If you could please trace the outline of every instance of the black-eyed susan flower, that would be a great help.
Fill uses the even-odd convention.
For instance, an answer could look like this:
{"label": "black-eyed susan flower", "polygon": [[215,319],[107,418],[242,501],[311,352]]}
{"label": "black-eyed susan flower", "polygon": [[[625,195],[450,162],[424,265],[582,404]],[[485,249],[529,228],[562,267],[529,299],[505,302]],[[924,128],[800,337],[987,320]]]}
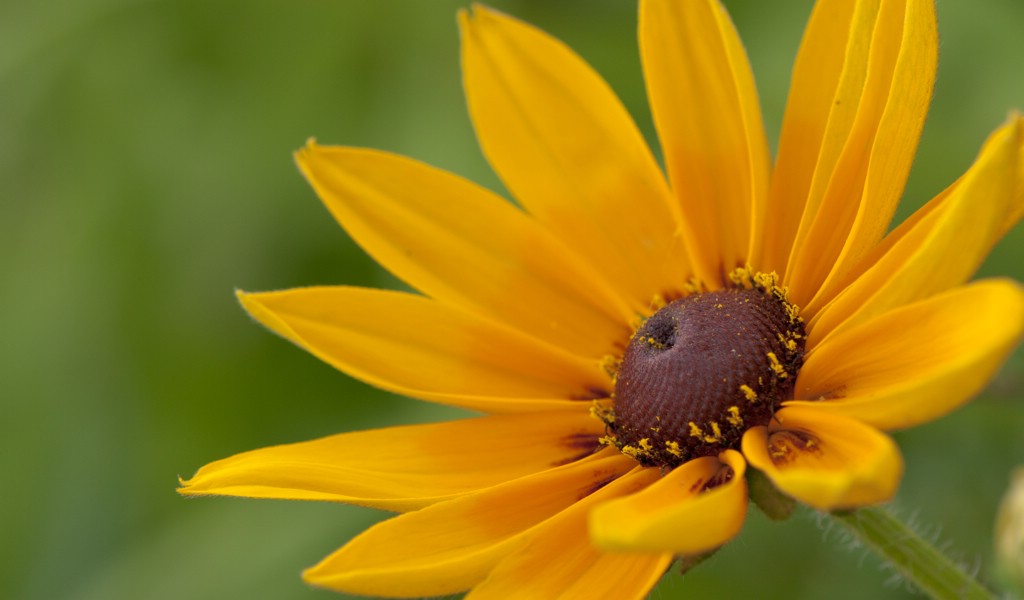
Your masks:
{"label": "black-eyed susan flower", "polygon": [[182,484],[181,493],[341,501],[402,513],[367,530],[304,574],[309,583],[355,594],[418,597],[470,591],[470,598],[640,598],[647,593],[676,557],[708,553],[740,532],[748,503],[748,474],[757,472],[785,495],[824,511],[883,503],[894,495],[903,472],[900,452],[885,432],[933,420],[967,401],[989,381],[1024,332],[1024,292],[1012,281],[967,282],[995,242],[1019,219],[1024,208],[1024,119],[1014,117],[992,134],[969,170],[900,226],[887,231],[910,167],[931,95],[936,65],[936,25],[932,0],[819,0],[797,57],[777,158],[772,166],[750,67],[729,17],[715,0],[641,0],[640,47],[651,107],[664,157],[666,177],[628,114],[604,81],[565,45],[524,23],[481,7],[461,15],[463,69],[470,113],[485,155],[520,207],[457,176],[381,151],[309,144],[296,155],[299,166],[336,219],[371,256],[421,294],[347,287],[319,287],[238,296],[249,313],[272,330],[354,377],[393,392],[484,413],[480,418],[345,434],[249,452],[210,464]]}

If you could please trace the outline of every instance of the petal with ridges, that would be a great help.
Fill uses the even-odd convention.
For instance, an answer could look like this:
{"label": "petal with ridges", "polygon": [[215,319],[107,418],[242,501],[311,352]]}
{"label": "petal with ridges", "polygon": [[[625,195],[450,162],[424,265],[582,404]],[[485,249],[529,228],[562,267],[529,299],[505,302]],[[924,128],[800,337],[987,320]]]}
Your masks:
{"label": "petal with ridges", "polygon": [[422,296],[399,292],[339,286],[302,288],[254,294],[238,292],[239,299],[252,316],[277,333],[352,376],[392,392],[474,410],[489,412],[524,412],[555,409],[581,409],[579,400],[606,395],[610,383],[596,361],[585,361],[521,333]]}
{"label": "petal with ridges", "polygon": [[896,229],[897,238],[892,244],[885,243],[886,251],[840,294],[809,321],[808,349],[813,349],[829,336],[885,312],[946,290],[966,281],[980,265],[992,247],[1008,231],[1007,222],[1020,213],[1020,199],[1016,191],[1023,176],[1021,154],[1024,149],[1024,119],[1014,118],[1010,123],[995,132],[983,148],[978,159],[968,172],[944,194],[941,203],[929,204],[923,218],[913,218],[912,227]]}
{"label": "petal with ridges", "polygon": [[726,450],[719,458],[705,457],[694,459],[674,469],[658,481],[636,494],[600,505],[590,515],[590,531],[596,545],[607,550],[627,551],[669,552],[685,555],[699,554],[721,546],[739,532],[745,519],[747,504],[747,491],[745,479],[745,463],[738,451]]}
{"label": "petal with ridges", "polygon": [[[965,174],[901,223],[861,259],[856,267],[850,270],[839,279],[833,282],[833,289],[844,290],[868,269],[873,266],[901,240],[915,229],[922,220],[937,211],[944,210],[949,199],[966,178]],[[1002,228],[993,244],[1013,229],[1024,214],[1024,135],[1018,141],[1017,156],[1018,162],[1014,175],[1016,184],[1011,205],[1007,210],[1008,216],[1003,222]],[[988,143],[992,142],[995,136],[991,136]],[[824,300],[824,295],[818,299]]]}
{"label": "petal with ridges", "polygon": [[645,598],[672,562],[673,556],[669,553],[618,553],[599,550],[591,543],[587,529],[587,515],[595,504],[638,491],[658,478],[658,470],[638,467],[552,518],[538,529],[527,545],[501,562],[484,581],[467,595],[467,600],[516,600],[553,599],[624,600]]}
{"label": "petal with ridges", "polygon": [[186,496],[221,495],[268,498],[336,501],[395,511],[412,510],[570,462],[595,451],[604,425],[584,411],[494,416],[435,424],[405,426],[335,435],[307,442],[275,446],[246,452],[206,465],[177,490]]}
{"label": "petal with ridges", "polygon": [[808,407],[786,407],[776,413],[776,421],[767,427],[761,426],[748,430],[742,440],[743,454],[751,465],[766,474],[779,490],[813,507],[823,510],[845,509],[885,502],[895,494],[903,471],[902,458],[896,445],[889,437],[872,427],[853,419]]}
{"label": "petal with ridges", "polygon": [[809,355],[797,379],[793,406],[800,405],[849,416],[883,429],[905,428],[938,418],[969,400],[992,378],[1024,334],[1024,291],[1015,283],[1004,279],[979,282],[897,309],[829,338]]}
{"label": "petal with ridges", "polygon": [[[931,96],[937,59],[937,38],[933,0],[882,0],[869,38],[858,39],[858,33],[867,33],[866,27],[852,31],[846,66],[835,101],[838,106],[853,103],[856,110],[847,132],[839,138],[840,131],[826,132],[826,140],[834,140],[839,151],[833,166],[819,164],[812,182],[807,210],[802,220],[786,275],[793,301],[812,314],[817,306],[812,300],[825,286],[824,297],[832,293],[831,283],[855,265],[884,235],[901,196],[916,148]],[[847,70],[854,70],[851,86],[862,86],[850,99],[846,97]],[[858,54],[858,47],[869,39],[870,48]],[[868,3],[856,7],[855,18]]]}
{"label": "petal with ridges", "polygon": [[639,309],[646,309],[653,295],[676,287],[689,276],[679,230],[680,222],[664,179],[643,138],[623,106],[605,82],[567,46],[528,24],[476,5],[473,14],[460,13],[464,82],[470,114],[483,150],[493,168],[520,204],[572,248],[578,248]]}
{"label": "petal with ridges", "polygon": [[723,274],[747,263],[752,240],[756,241],[763,226],[770,160],[753,76],[740,40],[724,8],[715,0],[670,1],[643,0],[640,7],[640,44],[642,61],[652,112],[663,150],[671,184],[681,204],[689,252],[697,274],[709,284],[720,283]]}
{"label": "petal with ridges", "polygon": [[496,195],[462,178],[407,158],[373,150],[320,146],[312,142],[295,154],[299,166],[335,218],[374,259],[424,294],[498,319],[562,347],[599,358],[630,333],[625,324],[635,313],[606,282],[539,224]]}
{"label": "petal with ridges", "polygon": [[350,594],[391,597],[427,597],[462,592],[482,581],[498,562],[526,542],[530,530],[610,481],[629,471],[636,463],[612,449],[590,458],[402,515],[375,525],[304,573],[304,579],[311,584]]}
{"label": "petal with ridges", "polygon": [[[782,183],[783,192],[803,203],[803,208],[784,272],[783,280],[789,288],[789,295],[798,305],[805,306],[818,290],[824,278],[823,266],[804,241],[819,222],[817,218],[830,188],[837,192],[845,191],[848,205],[858,205],[861,197],[863,182],[858,180],[866,163],[874,132],[870,127],[854,130],[870,71],[869,66],[877,25],[884,24],[877,33],[891,33],[880,37],[880,45],[890,51],[882,55],[892,57],[893,34],[896,24],[890,19],[880,19],[882,0],[855,1],[850,12],[845,46],[835,46],[831,49],[842,53],[841,69],[836,80],[826,76],[825,81],[836,81],[831,95],[809,92],[806,87],[791,87],[790,95],[801,94],[827,106],[827,118],[819,141],[820,145],[798,152],[806,159],[791,165],[799,172],[791,173],[780,171],[773,173],[773,181],[791,177],[793,185]],[[892,74],[891,65],[878,64],[880,71],[872,78],[876,81]],[[848,223],[837,223],[839,238],[846,238]],[[803,270],[803,278],[794,278],[794,270]],[[790,165],[780,153],[780,167]],[[887,2],[888,9],[899,8],[897,3]],[[841,5],[835,4],[836,8],[847,14]],[[868,102],[868,106],[877,106],[877,102]],[[807,108],[798,104],[794,110]],[[831,4],[819,10],[834,8]],[[793,139],[794,144],[804,143]],[[860,135],[852,140],[855,132]]]}
{"label": "petal with ridges", "polygon": [[[909,0],[906,7],[902,40],[887,98],[878,123],[864,180],[864,190],[848,237],[818,294],[807,306],[810,311],[827,301],[841,288],[835,284],[881,240],[887,231],[902,194],[912,163],[931,99],[936,73],[938,38],[933,0]],[[846,203],[841,199],[829,206],[824,206],[819,219],[828,224],[839,218],[831,211],[837,207],[841,213]],[[820,239],[828,239],[829,225],[824,225]],[[866,86],[871,90],[873,83],[870,77]],[[865,114],[859,112],[858,120]]]}
{"label": "petal with ridges", "polygon": [[[853,108],[851,103],[835,105],[836,91],[843,68],[852,22],[857,36],[870,35],[861,32],[865,24],[852,20],[856,0],[819,0],[815,5],[801,43],[794,67],[780,137],[777,158],[771,181],[762,252],[753,263],[766,272],[774,271],[783,276],[808,197],[811,182],[819,162],[829,165],[828,154],[838,151],[824,141],[828,125],[834,129],[841,114],[848,114]],[[851,117],[846,116],[846,128]]]}

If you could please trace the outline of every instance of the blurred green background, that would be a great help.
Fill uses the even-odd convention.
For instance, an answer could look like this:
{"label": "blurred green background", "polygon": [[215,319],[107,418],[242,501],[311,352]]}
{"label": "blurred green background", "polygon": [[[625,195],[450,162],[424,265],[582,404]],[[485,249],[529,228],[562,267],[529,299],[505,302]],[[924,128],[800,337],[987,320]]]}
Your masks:
{"label": "blurred green background", "polygon": [[[342,375],[258,327],[235,304],[232,288],[263,290],[310,284],[395,285],[335,225],[295,170],[289,153],[313,135],[323,142],[370,146],[412,155],[500,190],[476,146],[461,95],[455,10],[466,3],[447,0],[158,1],[154,0],[0,2],[0,321],[0,468],[0,597],[13,599],[332,598],[330,593],[305,587],[298,575],[382,514],[340,505],[227,499],[185,500],[175,495],[176,477],[237,451],[367,427],[447,418],[452,412],[375,391]],[[1024,357],[1019,351],[984,396],[952,416],[897,436],[907,458],[907,475],[896,505],[986,576],[992,571],[991,524],[1012,466],[1024,463]],[[938,0],[942,51],[936,95],[901,215],[947,185],[968,166],[985,136],[1014,108],[1024,109],[1024,2]],[[901,598],[910,596],[875,560],[822,530],[809,512],[777,525],[753,512],[742,536],[684,579],[671,575],[652,597]],[[570,43],[605,75],[652,140],[635,42],[636,6],[630,1],[507,0],[492,5],[541,26]],[[770,137],[776,139],[792,61],[811,2],[749,2],[727,1],[752,58]],[[996,249],[983,272],[1024,279],[1024,232],[1020,228]]]}

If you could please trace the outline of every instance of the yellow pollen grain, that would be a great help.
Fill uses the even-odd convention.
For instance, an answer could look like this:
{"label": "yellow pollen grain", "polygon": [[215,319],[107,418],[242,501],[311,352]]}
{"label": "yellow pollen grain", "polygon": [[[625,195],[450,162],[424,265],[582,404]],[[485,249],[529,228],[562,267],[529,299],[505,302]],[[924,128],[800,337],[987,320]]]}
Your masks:
{"label": "yellow pollen grain", "polygon": [[735,427],[739,427],[743,424],[743,420],[740,416],[740,410],[738,406],[732,406],[728,408],[729,417],[728,415],[727,420],[728,422]]}
{"label": "yellow pollen grain", "polygon": [[653,446],[650,442],[649,438],[644,438],[640,439],[638,443],[642,451],[647,452],[651,450]]}
{"label": "yellow pollen grain", "polygon": [[682,451],[678,442],[672,441],[666,441],[665,444],[667,451],[674,456],[678,457],[682,457]]}
{"label": "yellow pollen grain", "polygon": [[694,422],[690,421],[688,424],[690,429],[689,433],[690,437],[695,437],[699,439],[704,439],[704,433],[700,427]]}
{"label": "yellow pollen grain", "polygon": [[747,400],[753,403],[758,400],[758,394],[749,386],[745,384],[739,386],[740,391],[743,393]]}
{"label": "yellow pollen grain", "polygon": [[606,355],[601,359],[600,366],[611,378],[615,378],[621,365],[621,359],[612,355]]}
{"label": "yellow pollen grain", "polygon": [[640,450],[633,446],[629,445],[625,445],[620,448],[620,450],[623,454],[632,458],[636,459],[642,454]]}
{"label": "yellow pollen grain", "polygon": [[785,334],[779,333],[777,336],[780,342],[785,345],[786,349],[790,352],[794,352],[797,350],[798,346],[794,332],[789,331]]}
{"label": "yellow pollen grain", "polygon": [[648,336],[642,339],[645,343],[652,347],[656,349],[664,349],[665,345],[657,340],[652,336]]}
{"label": "yellow pollen grain", "polygon": [[717,442],[721,440],[721,429],[719,424],[715,421],[711,421],[710,425],[713,432],[713,439],[709,441]]}
{"label": "yellow pollen grain", "polygon": [[770,367],[779,379],[784,379],[788,377],[788,374],[778,359],[774,352],[768,352],[767,357],[771,363]]}
{"label": "yellow pollen grain", "polygon": [[755,283],[763,290],[768,290],[773,292],[778,289],[778,275],[774,272],[767,273],[757,272],[753,277]]}
{"label": "yellow pollen grain", "polygon": [[774,462],[786,456],[790,453],[790,449],[788,445],[784,443],[777,443],[773,442],[768,445],[769,453]]}
{"label": "yellow pollen grain", "polygon": [[684,291],[685,292],[691,295],[707,291],[706,285],[699,279],[694,277],[689,280],[683,287]]}
{"label": "yellow pollen grain", "polygon": [[728,276],[733,283],[739,286],[749,289],[753,288],[754,281],[752,277],[752,270],[748,267],[741,267],[733,270]]}
{"label": "yellow pollen grain", "polygon": [[614,436],[605,435],[597,439],[599,444],[605,446],[614,446],[618,443]]}
{"label": "yellow pollen grain", "polygon": [[595,418],[609,425],[613,424],[615,421],[615,414],[612,406],[599,403],[596,401],[590,406],[590,415]]}

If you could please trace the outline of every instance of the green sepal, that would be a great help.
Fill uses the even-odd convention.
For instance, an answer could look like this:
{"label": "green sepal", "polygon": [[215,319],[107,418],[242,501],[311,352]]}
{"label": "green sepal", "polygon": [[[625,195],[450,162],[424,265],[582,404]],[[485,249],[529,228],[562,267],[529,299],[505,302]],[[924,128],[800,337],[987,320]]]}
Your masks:
{"label": "green sepal", "polygon": [[789,518],[796,506],[796,501],[778,490],[770,480],[763,473],[756,469],[748,468],[746,474],[750,498],[759,509],[770,519],[776,521],[783,521]]}

